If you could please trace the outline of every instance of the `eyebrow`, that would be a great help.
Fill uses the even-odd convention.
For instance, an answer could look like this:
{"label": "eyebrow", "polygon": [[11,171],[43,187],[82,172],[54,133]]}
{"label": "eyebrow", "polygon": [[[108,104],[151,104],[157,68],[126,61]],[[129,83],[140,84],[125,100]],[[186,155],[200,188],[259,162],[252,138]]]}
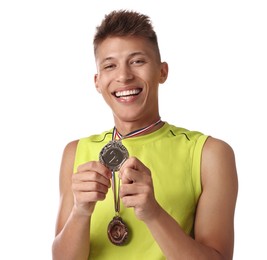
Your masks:
{"label": "eyebrow", "polygon": [[[148,55],[144,52],[140,51],[135,51],[137,52],[130,53],[128,56],[128,58],[132,58],[138,55],[146,56]],[[105,58],[99,63],[102,64],[107,61],[110,61],[116,59],[115,57],[110,56]]]}
{"label": "eyebrow", "polygon": [[129,57],[135,57],[133,56],[141,55],[145,56],[148,55],[144,52],[138,51],[139,52],[134,52],[129,55]]}

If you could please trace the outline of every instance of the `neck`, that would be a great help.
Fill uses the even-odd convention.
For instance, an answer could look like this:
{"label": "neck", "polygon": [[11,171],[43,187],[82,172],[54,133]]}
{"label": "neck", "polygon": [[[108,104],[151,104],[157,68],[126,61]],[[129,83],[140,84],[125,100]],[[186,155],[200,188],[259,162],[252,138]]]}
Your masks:
{"label": "neck", "polygon": [[151,119],[141,123],[139,122],[125,122],[122,124],[115,124],[115,128],[117,133],[117,136],[120,138],[125,138],[139,135],[148,134],[157,130],[165,123],[161,121],[159,115],[156,119],[152,120]]}

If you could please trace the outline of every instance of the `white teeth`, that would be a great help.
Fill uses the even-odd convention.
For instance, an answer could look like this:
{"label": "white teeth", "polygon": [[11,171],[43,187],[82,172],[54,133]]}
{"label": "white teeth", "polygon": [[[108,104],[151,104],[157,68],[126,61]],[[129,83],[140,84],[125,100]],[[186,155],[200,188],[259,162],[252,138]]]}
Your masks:
{"label": "white teeth", "polygon": [[115,92],[115,96],[118,97],[123,97],[127,96],[136,95],[140,93],[141,91],[141,89],[133,89],[131,90],[127,90]]}

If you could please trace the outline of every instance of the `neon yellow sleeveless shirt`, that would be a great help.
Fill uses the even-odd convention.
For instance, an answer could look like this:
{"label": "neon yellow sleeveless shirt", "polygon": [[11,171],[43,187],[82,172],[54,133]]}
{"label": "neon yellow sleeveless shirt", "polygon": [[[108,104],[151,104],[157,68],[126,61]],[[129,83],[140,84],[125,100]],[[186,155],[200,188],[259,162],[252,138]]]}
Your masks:
{"label": "neon yellow sleeveless shirt", "polygon": [[[207,137],[199,132],[190,131],[165,123],[163,127],[152,133],[146,135],[128,138],[122,141],[124,145],[128,150],[130,156],[135,156],[140,160],[150,169],[152,176],[155,196],[160,205],[175,219],[187,234],[192,235],[196,207],[201,191],[200,169],[201,155],[202,149]],[[91,218],[91,229],[90,234],[91,242],[89,259],[98,260],[118,260],[122,259],[133,260],[151,259],[156,260],[165,259],[158,245],[154,240],[148,229],[144,223],[136,218],[132,208],[124,208],[122,202],[120,208],[120,215],[127,224],[130,234],[129,241],[126,245],[120,246],[116,246],[111,243],[107,236],[107,228],[109,223],[115,216],[113,194],[111,187],[105,200],[97,203],[93,214]],[[92,160],[98,160],[100,151],[112,138],[112,130],[98,135],[94,135],[80,140],[77,147],[74,169],[75,174],[79,165]]]}

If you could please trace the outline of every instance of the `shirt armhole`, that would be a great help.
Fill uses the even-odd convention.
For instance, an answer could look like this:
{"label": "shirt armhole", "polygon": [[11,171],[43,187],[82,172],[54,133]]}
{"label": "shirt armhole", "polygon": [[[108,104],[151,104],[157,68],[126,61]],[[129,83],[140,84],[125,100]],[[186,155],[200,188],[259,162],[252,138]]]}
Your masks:
{"label": "shirt armhole", "polygon": [[201,176],[201,168],[202,152],[204,145],[208,137],[207,135],[201,135],[196,141],[196,142],[193,155],[192,170],[192,183],[194,190],[195,199],[195,203],[197,204],[199,197],[202,191]]}

